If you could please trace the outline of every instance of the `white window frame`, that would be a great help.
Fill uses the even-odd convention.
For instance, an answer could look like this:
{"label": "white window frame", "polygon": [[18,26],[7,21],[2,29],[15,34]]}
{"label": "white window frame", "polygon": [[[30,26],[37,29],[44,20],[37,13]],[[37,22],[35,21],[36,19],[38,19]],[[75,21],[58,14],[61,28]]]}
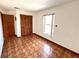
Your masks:
{"label": "white window frame", "polygon": [[[43,34],[48,36],[52,36],[54,31],[54,15],[56,14],[50,14],[46,15],[43,15]],[[45,21],[44,16],[50,16],[48,15],[52,15],[51,26],[51,33],[49,34],[44,33],[45,31]]]}

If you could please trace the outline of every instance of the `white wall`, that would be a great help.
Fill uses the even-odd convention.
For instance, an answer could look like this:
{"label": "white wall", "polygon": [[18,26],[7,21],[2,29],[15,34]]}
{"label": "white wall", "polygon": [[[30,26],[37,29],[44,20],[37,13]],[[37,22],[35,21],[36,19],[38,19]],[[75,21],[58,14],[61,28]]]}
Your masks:
{"label": "white wall", "polygon": [[0,16],[0,58],[1,56],[2,50],[4,41],[3,36],[2,24],[1,17],[1,13]]}
{"label": "white wall", "polygon": [[[71,49],[71,50],[76,52],[79,53],[79,46],[78,48],[79,42],[79,0],[75,0],[77,1],[74,1],[70,3],[65,4],[61,6],[56,7],[51,9],[38,12],[35,14],[34,15],[34,19],[33,17],[34,21],[33,32],[38,34],[44,37],[49,39],[50,40],[63,46],[67,48]],[[50,37],[43,34],[43,23],[42,25],[43,21],[42,16],[46,14],[50,14],[55,13],[56,14],[55,23],[56,24],[59,26],[54,28],[54,32],[53,37]]]}

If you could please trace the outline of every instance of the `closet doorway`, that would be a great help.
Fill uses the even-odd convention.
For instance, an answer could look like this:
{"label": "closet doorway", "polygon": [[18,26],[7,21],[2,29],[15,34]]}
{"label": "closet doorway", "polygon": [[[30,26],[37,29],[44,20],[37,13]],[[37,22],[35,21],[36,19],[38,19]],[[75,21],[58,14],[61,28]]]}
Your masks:
{"label": "closet doorway", "polygon": [[20,17],[21,21],[21,34],[22,36],[27,35],[33,34],[32,33],[32,16],[28,15],[22,15],[21,13]]}
{"label": "closet doorway", "polygon": [[14,24],[14,16],[12,15],[2,14],[1,17],[2,15],[2,20],[3,30],[4,38],[6,38],[11,37],[15,35]]}

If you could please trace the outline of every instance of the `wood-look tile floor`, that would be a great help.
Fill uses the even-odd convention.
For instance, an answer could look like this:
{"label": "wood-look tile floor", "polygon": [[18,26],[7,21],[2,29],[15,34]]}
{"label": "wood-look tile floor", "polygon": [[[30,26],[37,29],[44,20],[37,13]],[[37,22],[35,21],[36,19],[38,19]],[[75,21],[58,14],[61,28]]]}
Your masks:
{"label": "wood-look tile floor", "polygon": [[20,38],[15,37],[11,37],[5,40],[4,46],[2,54],[3,59],[4,58],[52,58],[50,57],[55,58],[56,57],[54,53],[53,54],[53,49],[51,43],[44,39],[34,34],[28,36],[24,36]]}

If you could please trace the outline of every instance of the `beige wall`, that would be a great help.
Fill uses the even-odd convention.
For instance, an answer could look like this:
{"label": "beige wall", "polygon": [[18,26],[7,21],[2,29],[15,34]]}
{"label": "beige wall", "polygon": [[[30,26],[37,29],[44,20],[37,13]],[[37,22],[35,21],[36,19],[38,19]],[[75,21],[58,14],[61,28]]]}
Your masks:
{"label": "beige wall", "polygon": [[[34,14],[34,18],[32,19],[34,19],[33,32],[38,34],[44,37],[49,39],[50,40],[59,44],[76,52],[79,53],[79,46],[78,48],[79,42],[79,0],[75,1],[74,1],[70,3],[65,4],[61,6],[58,6],[58,7],[47,10],[41,11]],[[42,16],[46,14],[51,14],[54,13],[56,14],[55,20],[54,24],[55,22],[54,26],[56,23],[58,26],[59,27],[55,27],[53,28],[54,32],[53,36],[51,37],[47,36],[43,34],[43,23],[42,25],[43,21]]]}

